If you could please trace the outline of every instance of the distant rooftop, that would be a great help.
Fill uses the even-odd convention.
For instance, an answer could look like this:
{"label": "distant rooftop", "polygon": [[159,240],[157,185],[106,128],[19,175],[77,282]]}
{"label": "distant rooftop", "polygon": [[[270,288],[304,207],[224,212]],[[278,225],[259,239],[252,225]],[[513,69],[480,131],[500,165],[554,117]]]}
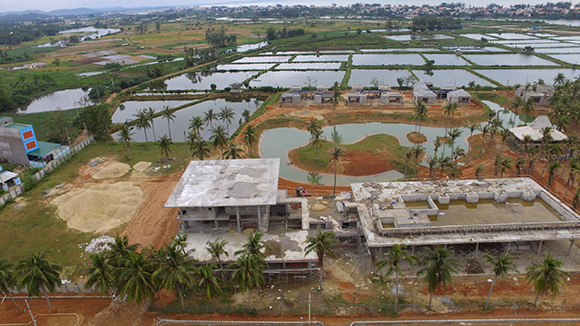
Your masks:
{"label": "distant rooftop", "polygon": [[28,153],[28,155],[30,155],[38,157],[43,157],[48,154],[55,149],[59,148],[60,144],[53,143],[40,141],[37,141],[39,148],[35,150]]}
{"label": "distant rooftop", "polygon": [[280,160],[276,158],[263,159],[216,160],[206,161],[191,161],[174,190],[167,201],[164,207],[210,207],[272,205],[276,204]]}

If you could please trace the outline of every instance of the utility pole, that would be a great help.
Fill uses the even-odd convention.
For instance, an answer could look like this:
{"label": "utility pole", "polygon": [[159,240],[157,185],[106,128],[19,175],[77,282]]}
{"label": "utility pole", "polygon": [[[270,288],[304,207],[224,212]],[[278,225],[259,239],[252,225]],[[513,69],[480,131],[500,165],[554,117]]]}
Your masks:
{"label": "utility pole", "polygon": [[308,321],[311,322],[311,292],[309,292],[308,297]]}

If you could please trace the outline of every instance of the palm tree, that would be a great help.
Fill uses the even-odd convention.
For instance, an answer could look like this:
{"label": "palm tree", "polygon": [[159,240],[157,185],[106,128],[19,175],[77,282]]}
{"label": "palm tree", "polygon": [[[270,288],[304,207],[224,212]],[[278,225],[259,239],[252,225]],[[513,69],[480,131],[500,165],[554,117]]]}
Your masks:
{"label": "palm tree", "polygon": [[[222,268],[222,264],[221,257],[223,255],[227,256],[229,255],[227,251],[226,252],[225,247],[227,243],[225,240],[221,240],[218,238],[213,241],[208,241],[206,244],[206,250],[211,254],[212,258],[213,258],[217,259],[220,269]],[[221,271],[222,277],[222,279],[225,279],[223,272],[224,271]]]}
{"label": "palm tree", "polygon": [[315,120],[313,120],[308,124],[307,129],[310,134],[310,140],[312,143],[312,147],[313,145],[316,149],[317,153],[317,162],[319,159],[319,149],[321,146],[321,138],[323,133],[322,129]]}
{"label": "palm tree", "polygon": [[331,161],[335,162],[334,163],[334,188],[333,193],[335,196],[336,192],[336,182],[337,168],[337,164],[340,160],[340,157],[343,156],[343,153],[341,148],[337,147],[335,147],[332,152],[331,155]]}
{"label": "palm tree", "polygon": [[307,245],[305,248],[305,256],[311,252],[315,252],[318,258],[318,262],[321,269],[323,268],[323,264],[324,254],[328,252],[336,257],[336,255],[332,249],[331,246],[337,242],[335,233],[331,231],[327,232],[322,232],[319,226],[316,237],[312,237],[310,236],[306,238]]}
{"label": "palm tree", "polygon": [[251,156],[252,150],[252,146],[255,141],[257,141],[257,137],[256,130],[252,125],[247,125],[246,130],[245,128],[243,132],[244,138],[244,143],[248,146],[249,150],[248,152]]}
{"label": "palm tree", "polygon": [[205,292],[207,300],[211,299],[212,295],[219,293],[221,290],[221,284],[223,281],[223,276],[221,280],[214,275],[214,270],[218,267],[215,265],[206,263],[205,265],[200,266],[197,272],[198,275],[197,286],[201,291]]}
{"label": "palm tree", "polygon": [[130,144],[133,140],[132,138],[133,134],[131,130],[125,125],[120,131],[119,133],[119,137],[117,139],[118,142],[122,143],[123,147],[127,148],[128,152],[128,158],[131,159]]}
{"label": "palm tree", "polygon": [[340,103],[341,97],[341,93],[340,91],[338,82],[335,81],[332,88],[332,96],[333,112],[336,108],[336,106]]}
{"label": "palm tree", "polygon": [[176,117],[172,108],[168,106],[163,106],[162,113],[162,118],[166,119],[168,124],[168,127],[169,139],[172,140],[170,125],[170,123],[172,120],[173,122]]}
{"label": "palm tree", "polygon": [[[455,111],[458,109],[458,104],[456,103],[448,103],[444,108],[444,115],[448,116],[446,117],[451,117],[451,121],[453,124],[454,118]],[[447,135],[447,126],[445,129]]]}
{"label": "palm tree", "polygon": [[435,157],[437,156],[438,148],[442,146],[441,138],[440,136],[436,136],[436,138],[433,142],[434,146],[434,152],[433,156]]}
{"label": "palm tree", "polygon": [[230,141],[231,142],[228,142],[227,148],[222,154],[222,159],[241,159],[244,152],[242,148],[236,147],[238,146],[234,143]]}
{"label": "palm tree", "polygon": [[456,273],[460,262],[450,257],[454,253],[453,249],[438,245],[433,248],[435,249],[426,248],[426,251],[422,258],[421,262],[424,267],[418,271],[417,275],[424,275],[424,280],[428,285],[428,290],[430,295],[429,300],[428,309],[431,310],[432,294],[442,286],[446,291],[447,285],[452,283],[452,274]]}
{"label": "palm tree", "polygon": [[[524,104],[522,108],[522,113],[529,116],[532,111],[534,111],[534,105],[535,103],[533,99],[531,98],[529,98]],[[525,122],[525,125],[527,125],[527,122]]]}
{"label": "palm tree", "polygon": [[505,140],[512,134],[510,130],[506,128],[502,128],[500,132],[502,140],[502,144],[501,147],[500,152],[503,152],[504,144],[505,144]]}
{"label": "palm tree", "polygon": [[406,249],[405,251],[406,245],[404,244],[396,244],[390,247],[386,257],[386,259],[378,261],[376,265],[377,272],[384,268],[384,267],[388,267],[383,277],[390,277],[394,272],[396,281],[395,282],[395,312],[398,307],[399,285],[399,277],[401,273],[401,268],[400,266],[401,262],[407,261],[411,266],[418,261],[418,257],[409,253]]}
{"label": "palm tree", "polygon": [[230,134],[229,127],[233,118],[234,118],[234,114],[233,109],[227,106],[224,107],[220,109],[220,113],[218,115],[220,119],[226,123],[227,131],[228,135]]}
{"label": "palm tree", "polygon": [[136,117],[136,125],[138,129],[142,129],[144,130],[145,138],[146,142],[148,142],[147,132],[147,128],[150,128],[150,124],[149,119],[146,112],[143,110],[138,110],[136,114],[132,115]]}
{"label": "palm tree", "polygon": [[199,160],[203,160],[205,158],[209,156],[210,150],[208,145],[207,142],[202,139],[198,137],[189,140],[189,146],[193,157],[197,157]]}
{"label": "palm tree", "polygon": [[159,140],[158,144],[161,149],[162,153],[165,153],[166,158],[169,159],[169,154],[171,151],[171,149],[170,148],[173,142],[172,141],[167,135],[163,135]]}
{"label": "palm tree", "polygon": [[452,153],[451,155],[453,161],[454,155],[454,143],[457,138],[461,135],[463,131],[460,129],[456,128],[449,130],[449,136],[451,140],[451,145]]}
{"label": "palm tree", "polygon": [[210,125],[210,129],[213,129],[213,125],[211,121],[216,120],[217,116],[216,115],[213,111],[213,109],[209,109],[209,110],[205,112],[204,119],[205,123]]}
{"label": "palm tree", "polygon": [[482,164],[481,164],[476,167],[475,172],[476,179],[481,180],[481,173],[482,173],[484,169],[484,165]]}
{"label": "palm tree", "polygon": [[[523,98],[521,97],[516,96],[514,100],[511,105],[512,113],[512,117],[514,117],[519,111],[519,109],[523,107],[525,103],[524,102]],[[512,118],[513,123],[512,126],[515,126],[515,120],[516,119]]]}
{"label": "palm tree", "polygon": [[201,137],[200,131],[203,130],[203,119],[197,115],[190,120],[189,129],[196,132],[199,138],[200,137]]}
{"label": "palm tree", "polygon": [[509,157],[505,157],[500,160],[499,165],[500,174],[500,178],[503,178],[503,175],[506,170],[511,170],[512,168],[513,162],[511,158]]}
{"label": "palm tree", "polygon": [[0,259],[0,293],[3,293],[9,296],[14,304],[18,311],[20,310],[12,294],[11,289],[17,285],[17,281],[12,268],[13,266],[8,261],[4,259]]}
{"label": "palm tree", "polygon": [[228,138],[226,135],[226,131],[223,126],[219,125],[216,128],[212,129],[212,135],[210,136],[210,140],[212,143],[214,148],[218,148],[222,149],[226,147],[228,144]]}
{"label": "palm tree", "polygon": [[115,290],[114,281],[114,266],[111,262],[111,259],[105,254],[102,253],[98,254],[90,254],[91,266],[86,271],[88,278],[84,286],[86,290],[94,286],[99,293],[110,293],[114,305],[115,296],[114,294]]}
{"label": "palm tree", "polygon": [[557,86],[565,84],[566,80],[566,78],[564,74],[563,73],[559,73],[555,76],[554,81],[554,85]]}
{"label": "palm tree", "polygon": [[573,197],[572,204],[572,205],[575,209],[579,209],[578,208],[580,204],[580,188],[577,188],[575,193]]}
{"label": "palm tree", "polygon": [[118,267],[120,264],[120,259],[127,256],[131,252],[136,252],[139,246],[138,244],[129,245],[129,240],[127,235],[121,236],[117,234],[115,237],[115,241],[110,245],[110,249],[108,253],[108,258],[110,258],[113,265]]}
{"label": "palm tree", "polygon": [[448,168],[451,166],[453,166],[451,158],[447,156],[443,157],[440,157],[439,160],[438,164],[440,169],[440,175],[439,177],[441,180],[444,169]]}
{"label": "palm tree", "polygon": [[554,296],[558,294],[561,288],[564,288],[564,283],[571,275],[567,272],[562,270],[563,262],[559,259],[556,258],[551,254],[546,253],[542,262],[534,261],[531,265],[526,268],[526,278],[529,283],[533,283],[536,296],[534,302],[534,307],[536,307],[539,296],[547,294],[549,292]]}
{"label": "palm tree", "polygon": [[416,106],[414,111],[413,112],[417,121],[418,121],[418,131],[420,134],[421,122],[423,122],[428,116],[428,112],[427,108],[423,102],[419,102]]}
{"label": "palm tree", "polygon": [[184,253],[181,247],[175,243],[167,244],[154,254],[155,261],[159,264],[159,266],[152,275],[154,281],[161,288],[169,290],[176,289],[178,295],[181,303],[182,311],[185,311],[185,307],[183,297],[183,290],[193,288],[195,281],[192,274],[196,271],[195,260],[186,253]]}
{"label": "palm tree", "polygon": [[39,253],[34,253],[31,257],[23,259],[17,263],[16,268],[20,274],[20,281],[18,285],[19,290],[26,287],[29,295],[41,296],[41,292],[45,297],[51,313],[52,309],[47,292],[55,290],[56,285],[62,283],[58,273],[63,269],[59,266],[48,261],[45,256],[45,252],[41,252]]}
{"label": "palm tree", "polygon": [[266,262],[255,255],[245,252],[239,256],[239,257],[229,268],[234,270],[232,274],[232,280],[233,284],[237,284],[241,291],[248,291],[248,299],[249,307],[252,308],[251,299],[251,292],[253,288],[261,288],[265,283],[263,272]]}
{"label": "palm tree", "polygon": [[154,142],[157,141],[154,124],[155,114],[156,112],[154,111],[156,110],[151,107],[150,107],[146,110],[146,114],[151,125],[153,133],[153,140]]}
{"label": "palm tree", "polygon": [[473,133],[475,130],[479,130],[480,126],[479,124],[475,123],[474,124],[470,124],[468,127],[470,131],[469,146],[468,150],[472,149],[471,148],[472,139]]}
{"label": "palm tree", "polygon": [[486,259],[492,266],[494,278],[487,296],[485,306],[484,310],[488,308],[489,300],[494,287],[498,279],[498,278],[502,278],[507,274],[510,269],[516,270],[516,266],[513,260],[513,258],[509,253],[505,253],[496,259],[492,256],[488,254],[483,255]]}
{"label": "palm tree", "polygon": [[257,258],[265,263],[265,256],[262,251],[266,248],[262,241],[263,233],[258,232],[254,232],[248,236],[248,241],[243,245],[242,249],[235,252],[234,255],[239,256],[237,255],[242,255],[246,254],[257,257]]}
{"label": "palm tree", "polygon": [[151,260],[145,258],[142,253],[138,253],[133,251],[128,251],[126,255],[119,260],[119,266],[115,271],[115,278],[119,291],[119,295],[122,297],[127,296],[128,301],[140,303],[146,300],[151,300],[154,296],[156,289],[152,274],[155,272],[155,267]]}
{"label": "palm tree", "polygon": [[439,161],[437,156],[430,157],[428,155],[427,160],[429,167],[429,178],[435,180],[436,176],[436,174],[435,170]]}
{"label": "palm tree", "polygon": [[548,183],[547,185],[548,187],[552,185],[554,180],[554,175],[556,170],[561,167],[561,163],[558,161],[554,162],[552,162],[549,166],[549,170]]}
{"label": "palm tree", "polygon": [[322,178],[320,174],[315,172],[309,172],[308,176],[307,177],[308,182],[313,185],[319,185],[320,183],[321,178]]}

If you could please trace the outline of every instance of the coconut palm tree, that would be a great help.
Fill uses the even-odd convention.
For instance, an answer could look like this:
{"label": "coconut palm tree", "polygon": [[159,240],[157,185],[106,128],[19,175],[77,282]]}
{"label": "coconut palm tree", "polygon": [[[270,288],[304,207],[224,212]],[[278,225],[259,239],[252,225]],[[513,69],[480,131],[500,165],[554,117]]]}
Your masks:
{"label": "coconut palm tree", "polygon": [[[443,113],[449,118],[450,118],[452,124],[454,120],[454,115],[458,108],[458,104],[456,103],[452,103],[448,102],[448,104],[444,107],[444,111]],[[447,136],[447,126],[445,129]]]}
{"label": "coconut palm tree", "polygon": [[189,147],[192,152],[192,157],[196,157],[197,159],[202,160],[208,157],[210,152],[210,149],[206,141],[198,137],[194,137],[196,138],[190,138],[189,142]]}
{"label": "coconut palm tree", "polygon": [[512,169],[513,161],[510,157],[505,157],[500,160],[499,165],[500,174],[500,178],[503,178],[503,175],[506,170],[510,170]]}
{"label": "coconut palm tree", "polygon": [[427,160],[429,167],[429,178],[433,180],[435,180],[436,176],[436,172],[435,172],[438,162],[438,157],[434,156],[432,157],[428,156],[427,159]]}
{"label": "coconut palm tree", "polygon": [[534,291],[536,295],[534,302],[534,307],[536,307],[539,296],[550,293],[554,296],[558,294],[561,288],[564,288],[564,284],[567,279],[571,277],[571,274],[561,269],[563,262],[559,259],[555,258],[552,254],[545,253],[544,259],[540,262],[536,261],[526,268],[526,280],[534,285]]}
{"label": "coconut palm tree", "polygon": [[218,125],[216,128],[212,129],[212,135],[210,136],[210,140],[212,143],[214,148],[218,148],[223,149],[228,146],[228,138],[226,135],[226,131],[222,125]]}
{"label": "coconut palm tree", "polygon": [[463,131],[462,130],[457,128],[452,128],[454,129],[449,130],[449,134],[448,134],[451,140],[451,146],[452,152],[451,156],[453,160],[454,157],[454,143],[457,138],[461,135]]}
{"label": "coconut palm tree", "polygon": [[475,130],[479,130],[480,129],[480,125],[476,123],[472,124],[471,123],[468,127],[470,131],[469,146],[468,150],[472,149],[471,148],[472,139],[473,133]]}
{"label": "coconut palm tree", "polygon": [[233,117],[234,119],[234,114],[233,109],[227,106],[224,107],[220,109],[220,113],[218,115],[221,120],[226,123],[226,126],[228,135],[230,135],[229,126],[231,124]]}
{"label": "coconut palm tree", "polygon": [[322,178],[320,174],[315,172],[309,172],[308,176],[307,177],[308,182],[313,185],[319,185],[320,183],[321,178]]}
{"label": "coconut palm tree", "polygon": [[321,145],[321,138],[323,133],[322,129],[315,120],[313,120],[308,124],[307,129],[310,134],[310,140],[312,143],[312,147],[313,145],[316,149],[317,153],[317,162],[319,159],[319,149]]}
{"label": "coconut palm tree", "polygon": [[181,246],[174,242],[170,244],[166,244],[165,247],[160,249],[154,253],[154,260],[158,263],[159,267],[153,272],[152,276],[155,283],[161,288],[169,290],[175,289],[176,290],[181,303],[182,311],[185,311],[185,307],[183,297],[183,290],[192,289],[195,281],[193,275],[196,271],[195,260],[182,250]]}
{"label": "coconut palm tree", "polygon": [[512,114],[512,118],[511,120],[513,121],[512,126],[515,126],[515,114],[518,114],[519,110],[519,109],[523,107],[525,103],[522,97],[516,96],[514,100],[513,100],[511,104]]}
{"label": "coconut palm tree", "polygon": [[154,142],[157,141],[154,124],[155,115],[156,111],[151,107],[150,107],[146,110],[146,114],[149,121],[150,122],[153,133],[153,140]]}
{"label": "coconut palm tree", "polygon": [[341,98],[341,93],[339,87],[339,83],[336,81],[335,81],[332,88],[332,96],[333,112],[336,108],[336,106],[340,103],[342,96]]}
{"label": "coconut palm tree", "polygon": [[580,188],[577,188],[575,193],[573,197],[572,204],[572,206],[577,210],[580,205]]}
{"label": "coconut palm tree", "polygon": [[492,267],[494,278],[487,296],[485,306],[484,310],[488,308],[489,300],[494,287],[498,279],[498,278],[502,278],[507,274],[510,269],[516,270],[516,266],[513,260],[513,257],[509,253],[505,253],[496,259],[492,255],[486,254],[484,256],[488,263],[491,263]]}
{"label": "coconut palm tree", "polygon": [[252,308],[251,297],[251,293],[253,289],[262,287],[265,283],[263,273],[266,262],[258,256],[251,254],[245,250],[229,268],[234,270],[232,274],[232,282],[237,285],[242,292],[247,290],[248,294],[248,303],[250,308]]}
{"label": "coconut palm tree", "polygon": [[503,152],[504,145],[507,138],[512,134],[510,130],[506,128],[502,128],[500,132],[500,133],[502,140],[502,144],[500,149],[500,153]]}
{"label": "coconut palm tree", "polygon": [[554,84],[555,86],[564,85],[566,81],[566,78],[564,74],[562,73],[558,73],[554,78]]}
{"label": "coconut palm tree", "polygon": [[63,269],[59,266],[48,261],[45,256],[45,252],[41,252],[39,253],[35,253],[31,256],[22,260],[17,263],[16,268],[20,275],[20,281],[18,285],[19,290],[26,287],[29,295],[41,296],[43,293],[45,297],[51,313],[52,309],[47,292],[55,290],[56,285],[61,283],[59,272]]}
{"label": "coconut palm tree", "polygon": [[136,125],[138,129],[143,129],[144,131],[145,139],[148,143],[147,130],[151,126],[147,114],[144,110],[138,110],[136,114],[132,115],[136,117]]}
{"label": "coconut palm tree", "polygon": [[439,160],[438,165],[440,169],[440,174],[439,179],[443,178],[442,177],[442,175],[445,169],[450,167],[454,165],[453,164],[451,158],[447,156],[443,157],[440,157]]}
{"label": "coconut palm tree", "polygon": [[18,311],[20,310],[18,305],[15,300],[11,291],[11,289],[17,285],[17,281],[15,275],[12,264],[11,264],[5,259],[0,259],[0,293],[4,293],[4,294],[9,296],[14,304]]}
{"label": "coconut palm tree", "polygon": [[337,147],[335,147],[331,153],[331,161],[335,162],[334,163],[334,182],[333,193],[335,196],[336,192],[336,182],[337,168],[337,164],[340,160],[340,157],[343,156],[343,152],[341,148]]}
{"label": "coconut palm tree", "polygon": [[200,137],[201,137],[200,131],[204,129],[203,128],[204,123],[202,118],[198,116],[196,116],[191,119],[190,118],[189,130],[194,131],[195,131],[199,138]]}
{"label": "coconut palm tree", "polygon": [[305,248],[305,256],[312,252],[316,252],[318,259],[318,263],[321,269],[323,268],[324,254],[329,253],[335,256],[337,256],[332,249],[331,246],[337,242],[335,233],[331,231],[327,232],[322,232],[319,226],[316,237],[307,237],[306,241],[307,245]]}
{"label": "coconut palm tree", "polygon": [[173,122],[176,117],[172,108],[168,106],[163,106],[162,113],[162,118],[166,119],[168,124],[168,127],[169,139],[172,140],[170,125],[170,123],[172,120]]}
{"label": "coconut palm tree", "polygon": [[267,247],[263,244],[262,239],[263,233],[258,232],[254,232],[248,236],[247,242],[243,245],[242,249],[235,252],[234,255],[238,256],[246,254],[256,257],[261,260],[266,264],[265,260],[265,256],[262,251]]}
{"label": "coconut palm tree", "polygon": [[213,129],[213,123],[212,125],[213,120],[216,120],[217,116],[214,112],[213,109],[209,109],[209,110],[205,112],[204,119],[205,123],[210,125],[210,129]]}
{"label": "coconut palm tree", "polygon": [[[225,248],[227,244],[226,240],[221,240],[218,238],[213,241],[208,241],[206,244],[206,249],[210,254],[213,258],[217,259],[220,270],[222,267],[221,255],[227,256],[229,255]],[[222,279],[225,279],[223,271],[221,271],[222,277]]]}
{"label": "coconut palm tree", "polygon": [[169,159],[169,153],[171,152],[171,148],[170,148],[173,143],[171,139],[166,135],[163,135],[159,140],[158,144],[163,154],[164,152],[167,159]]}
{"label": "coconut palm tree", "polygon": [[[428,116],[428,110],[424,103],[422,102],[418,102],[413,112],[417,121],[418,121],[418,128],[417,133],[418,131],[420,134],[421,124]],[[417,129],[417,125],[416,123],[416,127]]]}
{"label": "coconut palm tree", "polygon": [[220,279],[214,275],[214,271],[218,266],[211,264],[207,263],[199,267],[197,271],[197,288],[205,293],[207,299],[210,300],[212,296],[220,292],[221,292],[221,285],[223,282],[223,277]]}
{"label": "coconut palm tree", "polygon": [[482,173],[484,169],[484,165],[482,164],[481,164],[476,167],[475,172],[476,179],[481,180],[481,173]]}
{"label": "coconut palm tree", "polygon": [[[529,116],[534,110],[534,105],[535,103],[533,99],[531,98],[528,99],[528,100],[524,102],[522,109],[522,113]],[[527,125],[527,122],[525,122],[525,125]]]}
{"label": "coconut palm tree", "polygon": [[385,259],[377,261],[376,266],[377,272],[386,267],[388,268],[382,277],[389,277],[395,274],[395,312],[398,308],[399,286],[399,279],[401,272],[401,268],[400,264],[406,261],[412,266],[418,261],[418,257],[409,253],[406,249],[405,251],[406,245],[404,244],[396,244],[390,247]]}
{"label": "coconut palm tree", "polygon": [[252,150],[252,146],[257,140],[257,136],[255,127],[251,125],[247,125],[243,132],[244,138],[244,143],[248,146],[249,150],[248,152],[251,156]]}
{"label": "coconut palm tree", "polygon": [[88,274],[88,278],[84,286],[87,290],[94,286],[97,291],[102,294],[106,293],[110,294],[113,305],[115,304],[115,287],[114,270],[115,266],[113,265],[109,256],[103,253],[90,255],[91,262],[91,266],[86,270],[86,274]]}
{"label": "coconut palm tree", "polygon": [[426,248],[425,254],[422,256],[421,263],[424,267],[417,272],[418,276],[424,276],[424,280],[428,287],[428,291],[430,295],[429,300],[428,309],[431,310],[432,296],[435,291],[441,287],[442,287],[446,290],[448,284],[452,284],[452,274],[457,273],[457,269],[460,263],[455,259],[450,257],[454,254],[453,249],[438,245],[433,248]]}
{"label": "coconut palm tree", "polygon": [[241,159],[244,152],[242,148],[237,147],[237,145],[229,140],[226,150],[222,153],[222,159]]}
{"label": "coconut palm tree", "polygon": [[156,289],[152,274],[155,272],[155,266],[151,260],[144,257],[142,253],[138,253],[133,251],[127,251],[127,254],[121,257],[119,261],[119,266],[115,270],[115,278],[119,291],[119,295],[122,297],[126,296],[129,302],[134,302],[139,303],[153,299]]}
{"label": "coconut palm tree", "polygon": [[133,140],[132,137],[134,133],[132,132],[130,128],[125,125],[120,131],[117,140],[119,142],[123,145],[123,147],[127,148],[128,152],[128,158],[131,159],[130,144]]}
{"label": "coconut palm tree", "polygon": [[555,161],[555,162],[550,163],[549,168],[548,183],[547,185],[548,187],[552,185],[554,180],[554,175],[556,170],[561,167],[561,163],[559,161]]}
{"label": "coconut palm tree", "polygon": [[441,138],[440,136],[436,136],[436,138],[433,142],[434,146],[434,152],[433,157],[435,157],[437,156],[438,148],[442,146]]}

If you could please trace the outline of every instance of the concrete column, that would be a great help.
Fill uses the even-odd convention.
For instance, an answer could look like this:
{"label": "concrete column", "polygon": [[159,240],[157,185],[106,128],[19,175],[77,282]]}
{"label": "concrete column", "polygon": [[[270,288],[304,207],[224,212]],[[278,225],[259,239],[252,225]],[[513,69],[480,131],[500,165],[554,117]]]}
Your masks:
{"label": "concrete column", "polygon": [[506,253],[508,253],[510,248],[511,242],[508,242],[508,245],[506,249]]}
{"label": "concrete column", "polygon": [[257,207],[258,217],[258,231],[261,231],[262,226],[261,219],[261,212],[259,204]]}
{"label": "concrete column", "polygon": [[412,248],[412,253],[414,256],[415,252],[415,247],[417,246],[413,245]]}
{"label": "concrete column", "polygon": [[544,241],[541,241],[540,240],[538,249],[537,254],[539,255]]}
{"label": "concrete column", "polygon": [[477,255],[479,251],[479,243],[476,243],[475,252]]}
{"label": "concrete column", "polygon": [[568,255],[570,254],[572,249],[574,245],[575,239],[571,239],[571,241],[569,242],[571,242],[567,253]]}
{"label": "concrete column", "polygon": [[239,232],[243,231],[241,229],[241,220],[239,212],[238,206],[236,206],[236,212],[237,224],[238,232]]}

